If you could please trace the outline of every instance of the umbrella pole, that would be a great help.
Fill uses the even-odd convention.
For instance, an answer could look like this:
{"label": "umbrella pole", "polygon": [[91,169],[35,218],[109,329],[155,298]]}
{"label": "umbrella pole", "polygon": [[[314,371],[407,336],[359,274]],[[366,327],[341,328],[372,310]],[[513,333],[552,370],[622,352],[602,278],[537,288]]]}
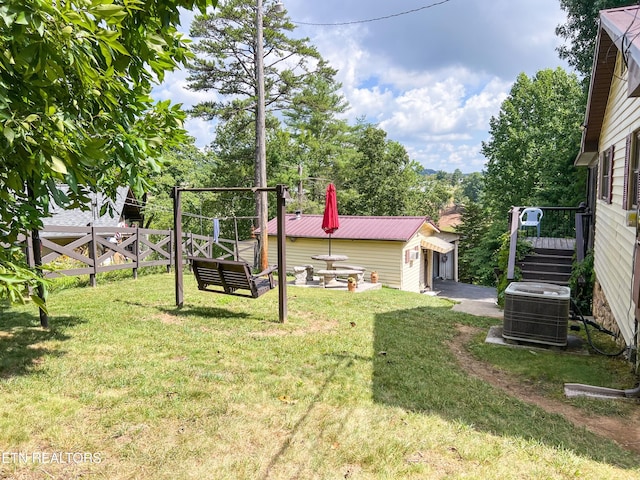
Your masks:
{"label": "umbrella pole", "polygon": [[331,234],[329,234],[329,255],[331,255]]}

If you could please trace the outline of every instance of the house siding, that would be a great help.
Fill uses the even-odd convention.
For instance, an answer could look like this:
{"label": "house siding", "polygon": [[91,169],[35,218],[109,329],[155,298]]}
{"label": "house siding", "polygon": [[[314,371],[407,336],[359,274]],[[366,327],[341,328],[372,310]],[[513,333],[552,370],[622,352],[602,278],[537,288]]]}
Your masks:
{"label": "house siding", "polygon": [[594,250],[594,266],[599,284],[627,344],[634,344],[634,310],[631,292],[633,279],[633,258],[635,243],[635,226],[627,226],[627,211],[623,207],[623,199],[626,140],[627,135],[640,127],[640,119],[637,114],[640,109],[640,99],[627,97],[626,71],[620,79],[620,55],[618,55],[616,70],[618,74],[613,77],[600,138],[599,151],[603,151],[614,145],[612,199],[610,204],[598,198],[596,208],[596,226]]}

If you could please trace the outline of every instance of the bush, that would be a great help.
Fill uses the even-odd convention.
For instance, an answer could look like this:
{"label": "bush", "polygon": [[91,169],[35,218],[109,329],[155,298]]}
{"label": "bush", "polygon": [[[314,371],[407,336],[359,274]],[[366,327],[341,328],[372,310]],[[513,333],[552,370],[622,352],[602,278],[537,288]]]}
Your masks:
{"label": "bush", "polygon": [[573,298],[582,315],[591,315],[593,303],[593,292],[595,281],[594,262],[593,251],[589,251],[586,255],[583,261],[579,262],[575,261],[572,267],[572,272],[569,283]]}

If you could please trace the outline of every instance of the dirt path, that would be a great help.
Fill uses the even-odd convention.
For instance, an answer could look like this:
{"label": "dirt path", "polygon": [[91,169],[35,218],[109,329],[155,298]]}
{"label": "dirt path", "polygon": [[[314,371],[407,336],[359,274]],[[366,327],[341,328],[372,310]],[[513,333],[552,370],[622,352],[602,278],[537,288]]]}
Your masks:
{"label": "dirt path", "polygon": [[549,412],[562,415],[577,426],[585,428],[601,436],[611,439],[622,447],[640,454],[640,410],[636,410],[630,418],[616,418],[590,414],[568,404],[542,396],[533,391],[529,385],[524,385],[510,375],[496,369],[489,365],[479,361],[466,351],[465,347],[471,340],[473,336],[481,331],[479,328],[459,325],[457,329],[459,334],[450,342],[450,347],[456,355],[461,365],[472,375],[485,381],[490,384],[527,403],[534,404]]}

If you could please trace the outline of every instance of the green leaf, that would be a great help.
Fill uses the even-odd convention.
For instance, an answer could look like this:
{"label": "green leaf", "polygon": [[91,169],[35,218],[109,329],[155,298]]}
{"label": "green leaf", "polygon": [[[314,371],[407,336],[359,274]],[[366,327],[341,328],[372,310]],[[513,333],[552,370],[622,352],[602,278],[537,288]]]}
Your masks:
{"label": "green leaf", "polygon": [[67,168],[65,164],[59,157],[52,155],[51,158],[52,165],[51,167],[53,171],[64,174],[67,174]]}
{"label": "green leaf", "polygon": [[13,129],[11,127],[5,126],[3,132],[3,133],[9,144],[13,144],[14,139],[15,137],[15,133]]}
{"label": "green leaf", "polygon": [[16,24],[24,25],[28,25],[29,24],[24,11],[20,11],[15,21]]}

